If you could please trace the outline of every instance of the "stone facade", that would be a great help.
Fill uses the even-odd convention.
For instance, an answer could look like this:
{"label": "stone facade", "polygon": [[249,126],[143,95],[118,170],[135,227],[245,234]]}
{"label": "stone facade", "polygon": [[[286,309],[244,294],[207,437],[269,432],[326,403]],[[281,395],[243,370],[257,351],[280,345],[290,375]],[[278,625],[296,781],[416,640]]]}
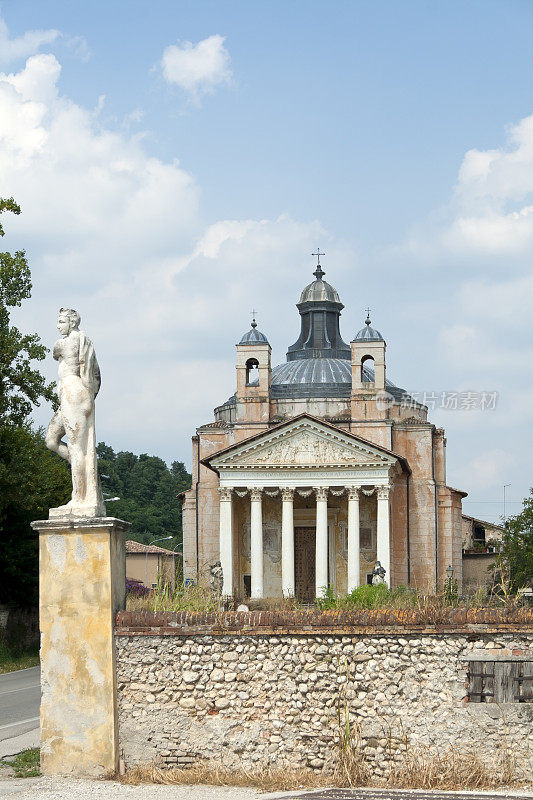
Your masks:
{"label": "stone facade", "polygon": [[153,628],[142,633],[117,629],[117,662],[120,746],[126,766],[154,761],[166,766],[187,765],[206,759],[235,768],[268,766],[330,770],[335,762],[340,720],[347,709],[352,730],[360,731],[362,751],[375,777],[384,776],[392,759],[401,759],[402,748],[433,746],[442,753],[452,747],[458,752],[475,750],[480,757],[491,763],[502,744],[507,746],[531,780],[533,743],[533,704],[468,703],[466,697],[467,662],[472,658],[533,658],[533,630],[502,633],[459,629],[454,632],[408,631],[390,633],[376,629],[363,632],[314,633],[238,632],[218,635],[208,632],[182,633]]}
{"label": "stone facade", "polygon": [[[378,559],[386,571],[386,582],[391,585],[408,584],[431,592],[446,582],[446,570],[451,566],[460,588],[462,581],[462,499],[466,493],[446,485],[446,441],[444,431],[428,421],[428,409],[386,378],[386,344],[381,334],[370,326],[370,318],[349,345],[342,341],[338,320],[343,306],[335,289],[323,280],[324,271],[318,266],[315,281],[305,288],[297,305],[302,320],[299,340],[287,350],[287,362],[272,368],[269,340],[253,326],[236,347],[236,394],[214,411],[215,421],[199,426],[193,440],[193,486],[183,497],[184,577],[203,581],[211,564],[220,560],[225,573],[224,593],[245,599],[254,585],[253,597],[294,593],[304,601],[309,591],[295,573],[299,561],[310,561],[300,542],[314,545],[316,595],[327,586],[341,594],[368,580]],[[294,512],[303,507],[314,512],[304,525],[287,517],[283,531],[285,560],[271,563],[264,540],[281,521],[283,491],[290,489],[310,491],[304,504],[295,496]],[[388,505],[374,503],[370,521],[349,513],[348,495],[352,489],[378,490],[385,486],[389,489]],[[253,551],[258,559],[249,558],[242,544],[242,531],[250,522],[251,493],[267,487],[279,490],[274,503],[263,501],[262,516],[257,512]],[[296,441],[293,421],[307,419],[323,424],[307,447]],[[365,447],[391,456],[379,472],[372,472],[358,456]],[[328,523],[319,524],[320,497],[328,502]],[[343,439],[344,458],[332,446],[334,428]],[[352,553],[343,557],[342,541],[347,537]],[[307,538],[297,535],[297,527],[307,528]],[[220,487],[231,506],[221,504]],[[352,524],[347,535],[343,529],[350,516]],[[261,463],[250,457],[261,449]],[[368,533],[369,528],[381,531],[378,537]],[[387,510],[379,524],[378,509]]]}

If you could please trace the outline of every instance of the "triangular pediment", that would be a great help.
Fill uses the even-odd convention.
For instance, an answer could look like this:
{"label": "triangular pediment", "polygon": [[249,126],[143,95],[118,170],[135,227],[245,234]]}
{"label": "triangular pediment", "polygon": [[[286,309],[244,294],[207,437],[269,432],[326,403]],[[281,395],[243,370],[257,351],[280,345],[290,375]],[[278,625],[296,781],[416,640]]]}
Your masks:
{"label": "triangular pediment", "polygon": [[209,464],[216,469],[243,467],[250,468],[272,467],[281,468],[307,467],[314,468],[342,466],[351,467],[389,466],[398,461],[394,455],[359,438],[322,423],[317,419],[307,418],[300,418],[259,435],[225,450],[209,459]]}

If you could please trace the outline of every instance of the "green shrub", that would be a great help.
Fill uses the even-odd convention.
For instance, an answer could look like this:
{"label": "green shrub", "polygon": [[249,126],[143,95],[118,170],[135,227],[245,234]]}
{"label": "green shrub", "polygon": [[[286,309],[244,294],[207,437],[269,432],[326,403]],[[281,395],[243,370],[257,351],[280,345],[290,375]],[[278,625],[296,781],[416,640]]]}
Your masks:
{"label": "green shrub", "polygon": [[416,608],[418,597],[417,592],[402,586],[391,590],[384,583],[375,585],[364,585],[354,588],[351,593],[337,597],[331,587],[326,590],[324,597],[317,599],[316,603],[318,608],[322,610],[327,610],[337,608],[352,609],[405,608]]}

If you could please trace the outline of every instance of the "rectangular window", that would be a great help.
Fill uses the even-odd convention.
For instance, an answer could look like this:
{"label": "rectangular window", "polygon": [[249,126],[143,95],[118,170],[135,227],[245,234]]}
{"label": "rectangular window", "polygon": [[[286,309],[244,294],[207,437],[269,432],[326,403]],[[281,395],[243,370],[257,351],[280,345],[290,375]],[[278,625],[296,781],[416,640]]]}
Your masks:
{"label": "rectangular window", "polygon": [[469,661],[468,666],[468,700],[473,703],[533,703],[533,662],[527,661]]}

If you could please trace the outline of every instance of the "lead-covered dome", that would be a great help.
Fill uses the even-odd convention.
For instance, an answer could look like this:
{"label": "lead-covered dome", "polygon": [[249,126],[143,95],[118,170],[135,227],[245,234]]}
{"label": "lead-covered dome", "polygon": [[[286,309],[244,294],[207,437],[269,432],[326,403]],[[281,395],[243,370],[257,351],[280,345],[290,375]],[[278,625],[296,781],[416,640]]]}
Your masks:
{"label": "lead-covered dome", "polygon": [[266,336],[261,332],[257,330],[257,324],[254,318],[252,322],[250,331],[244,334],[239,343],[239,345],[269,344]]}
{"label": "lead-covered dome", "polygon": [[371,320],[368,314],[365,323],[365,327],[359,331],[354,337],[354,341],[385,341],[381,333],[375,329],[371,327]]}
{"label": "lead-covered dome", "polygon": [[324,272],[319,264],[314,273],[317,279],[305,287],[301,294],[299,304],[310,302],[331,302],[336,303],[342,306],[338,293],[332,285],[323,280]]}
{"label": "lead-covered dome", "polygon": [[[350,360],[331,358],[292,360],[272,368],[271,395],[274,399],[292,398],[349,398],[351,393],[352,379]],[[385,389],[396,399],[400,401],[405,396],[405,391],[386,379]],[[374,370],[366,364],[363,367],[363,381],[374,382]]]}

